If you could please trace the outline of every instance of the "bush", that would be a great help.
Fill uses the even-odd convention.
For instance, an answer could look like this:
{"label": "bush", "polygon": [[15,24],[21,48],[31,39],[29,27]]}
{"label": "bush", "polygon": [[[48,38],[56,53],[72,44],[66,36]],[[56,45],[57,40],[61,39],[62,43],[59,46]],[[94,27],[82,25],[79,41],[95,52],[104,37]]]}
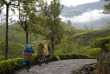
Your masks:
{"label": "bush", "polygon": [[10,59],[2,61],[0,61],[0,74],[13,74],[15,70],[19,69],[23,67],[22,64],[22,59],[20,58],[16,58],[18,59]]}
{"label": "bush", "polygon": [[94,56],[94,57],[98,55],[98,54],[101,50],[101,48],[94,48],[90,50],[91,54],[90,52],[90,56]]}
{"label": "bush", "polygon": [[101,48],[102,51],[106,51],[106,52],[110,51],[108,48],[108,45],[106,45],[110,43],[110,36],[107,37],[101,38],[96,40],[92,43],[91,47],[96,48]]}
{"label": "bush", "polygon": [[85,55],[77,54],[71,54],[73,53],[69,54],[65,54],[61,53],[63,54],[58,54],[58,55],[61,60],[70,59],[95,59],[96,57],[89,56]]}

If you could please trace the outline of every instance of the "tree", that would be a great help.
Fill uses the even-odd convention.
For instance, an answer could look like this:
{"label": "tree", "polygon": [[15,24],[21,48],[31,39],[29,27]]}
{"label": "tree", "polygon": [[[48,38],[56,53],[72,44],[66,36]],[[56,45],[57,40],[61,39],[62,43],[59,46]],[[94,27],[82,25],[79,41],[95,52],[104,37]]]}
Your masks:
{"label": "tree", "polygon": [[104,8],[104,12],[102,13],[106,14],[109,14],[110,12],[110,3],[108,3],[108,4],[103,6]]}
{"label": "tree", "polygon": [[9,7],[10,5],[17,6],[19,6],[15,4],[17,4],[16,1],[17,0],[12,0],[8,1],[4,0],[0,0],[1,3],[0,4],[1,4],[3,5],[1,6],[6,5],[6,31],[5,35],[6,33],[5,37],[6,41],[5,40],[6,44],[5,55],[5,59],[7,59],[8,49],[8,21],[9,11]]}
{"label": "tree", "polygon": [[[110,14],[110,3],[107,4],[103,6],[104,9],[103,14]],[[110,1],[110,0],[101,0],[104,1]],[[107,24],[109,24],[108,21]],[[108,25],[108,27],[109,27],[109,26]]]}
{"label": "tree", "polygon": [[60,3],[60,1],[59,0],[55,0],[51,1],[50,5],[49,6],[46,2],[43,9],[43,13],[45,17],[45,19],[46,33],[47,33],[46,36],[51,42],[52,46],[52,53],[54,53],[54,46],[55,42],[56,42],[60,41],[63,35],[63,28],[61,24],[61,20],[59,16],[61,12],[61,10],[63,7]]}
{"label": "tree", "polygon": [[67,24],[71,25],[71,20],[67,20]]}
{"label": "tree", "polygon": [[[19,17],[21,26],[24,30],[26,33],[26,44],[28,44],[28,33],[31,26],[32,29],[33,25],[34,24],[35,24],[37,20],[36,21],[37,15],[39,13],[36,13],[40,11],[36,9],[38,8],[39,7],[43,6],[42,5],[42,0],[21,0],[23,1],[19,1],[19,6],[20,4],[19,11]],[[38,3],[37,5],[35,4]],[[37,8],[36,8],[36,7],[37,7]]]}
{"label": "tree", "polygon": [[1,12],[3,4],[4,5],[2,1],[3,0],[0,0],[0,14]]}
{"label": "tree", "polygon": [[[110,12],[110,3],[107,4],[103,6],[104,10],[103,14],[104,13],[105,14],[109,14]],[[110,1],[110,0],[100,0],[103,1]]]}

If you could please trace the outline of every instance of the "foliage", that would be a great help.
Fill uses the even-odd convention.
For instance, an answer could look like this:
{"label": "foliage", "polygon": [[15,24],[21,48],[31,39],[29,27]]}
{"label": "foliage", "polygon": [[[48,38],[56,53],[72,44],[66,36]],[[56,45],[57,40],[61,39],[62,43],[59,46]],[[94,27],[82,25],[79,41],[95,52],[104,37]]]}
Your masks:
{"label": "foliage", "polygon": [[2,8],[1,7],[5,4],[1,1],[3,0],[0,0],[0,13],[1,15]]}
{"label": "foliage", "polygon": [[110,11],[110,3],[107,4],[103,6],[104,10],[103,14],[104,13],[105,14],[109,14],[110,13],[109,9]]}
{"label": "foliage", "polygon": [[14,71],[23,67],[22,64],[22,59],[20,58],[16,58],[18,59],[10,59],[2,61],[0,61],[0,74],[10,74],[14,73]]}
{"label": "foliage", "polygon": [[65,53],[67,54],[63,53],[62,54],[58,54],[58,55],[61,60],[70,59],[92,59],[96,57],[87,56],[87,55],[75,54],[69,53],[71,54]]}
{"label": "foliage", "polygon": [[103,62],[106,66],[110,68],[110,60],[104,60],[104,62]]}
{"label": "foliage", "polygon": [[94,48],[90,50],[90,56],[92,56],[96,57],[101,50],[100,48]]}
{"label": "foliage", "polygon": [[101,48],[102,51],[106,51],[106,52],[110,51],[108,48],[109,48],[109,45],[108,45],[110,42],[110,36],[102,38],[99,39],[96,39],[91,45],[91,47],[100,48]]}
{"label": "foliage", "polygon": [[63,7],[60,3],[60,0],[55,0],[51,1],[50,5],[48,5],[47,2],[45,3],[43,9],[42,7],[42,12],[44,16],[45,20],[45,23],[44,23],[46,27],[46,29],[45,27],[46,31],[47,35],[46,34],[47,39],[49,39],[50,40],[52,45],[51,44],[52,48],[52,53],[54,53],[54,44],[59,43],[57,42],[61,42],[60,41],[63,36],[63,26],[61,24],[61,20],[59,16]]}

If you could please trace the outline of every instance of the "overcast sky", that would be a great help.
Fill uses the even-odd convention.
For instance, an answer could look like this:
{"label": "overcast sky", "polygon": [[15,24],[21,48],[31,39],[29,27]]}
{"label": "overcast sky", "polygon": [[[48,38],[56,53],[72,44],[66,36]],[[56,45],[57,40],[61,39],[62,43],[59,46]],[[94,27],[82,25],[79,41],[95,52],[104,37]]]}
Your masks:
{"label": "overcast sky", "polygon": [[[102,10],[94,10],[90,12],[86,12],[78,16],[75,16],[71,18],[67,17],[69,18],[63,17],[61,14],[60,17],[61,17],[63,22],[67,22],[65,21],[70,20],[73,22],[83,23],[87,22],[91,22],[102,19],[102,18],[106,17],[110,17],[109,13],[108,15],[106,14],[107,15],[99,13],[104,11]],[[80,19],[80,20],[79,21],[79,19]]]}
{"label": "overcast sky", "polygon": [[[99,0],[60,0],[61,2],[61,4],[68,6],[76,6],[82,4],[94,2],[101,1]],[[51,0],[46,0],[50,3]]]}
{"label": "overcast sky", "polygon": [[[64,17],[61,15],[59,16],[63,19],[61,20],[65,22],[68,20],[71,20],[73,22],[81,22],[79,23],[92,22],[98,20],[99,20],[106,17],[110,17],[110,15],[101,14],[99,14],[103,12],[103,10],[90,10],[92,11],[88,11],[78,16],[74,16],[70,18],[68,17],[69,18]],[[77,6],[77,5],[89,3],[101,1],[102,0],[61,0],[61,2],[63,5],[70,6]],[[80,20],[79,21],[79,19],[80,19]]]}
{"label": "overcast sky", "polygon": [[[88,22],[101,19],[102,18],[107,16],[109,15],[103,15],[98,13],[102,11],[103,10],[93,10],[93,12],[92,10],[90,14],[90,12],[86,12],[78,16],[70,18],[66,18],[61,15],[60,16],[62,19],[62,21],[67,21],[68,19],[72,21],[72,22],[83,22],[81,23],[86,22]],[[76,6],[82,4],[96,2],[101,0],[61,0],[61,4],[68,6]],[[13,18],[17,20],[18,16],[17,14],[16,16],[12,14],[14,13],[12,12],[11,11],[10,15],[15,17]],[[49,2],[52,0],[45,0]],[[3,11],[5,12],[5,8]],[[92,17],[92,21],[91,19]],[[17,12],[16,11],[16,13],[17,13]],[[85,17],[86,17],[86,18],[85,19]],[[79,20],[80,18],[80,21]]]}

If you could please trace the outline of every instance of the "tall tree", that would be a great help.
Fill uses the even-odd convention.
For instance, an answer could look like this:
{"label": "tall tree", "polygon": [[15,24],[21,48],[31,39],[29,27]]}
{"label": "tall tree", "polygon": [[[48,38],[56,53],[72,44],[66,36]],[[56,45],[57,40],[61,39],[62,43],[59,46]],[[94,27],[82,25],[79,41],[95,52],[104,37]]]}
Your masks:
{"label": "tall tree", "polygon": [[6,5],[6,36],[5,34],[6,44],[5,55],[5,59],[7,59],[8,49],[8,23],[9,11],[9,7],[10,5],[17,6],[19,5],[16,3],[16,0],[9,0],[11,1],[4,0],[0,0],[0,1],[2,5]]}
{"label": "tall tree", "polygon": [[[31,26],[32,28],[32,24],[36,22],[38,20],[35,20],[38,13],[36,13],[40,11],[39,10],[38,8],[42,6],[42,0],[26,0],[28,1],[24,0],[20,0],[22,1],[19,1],[19,6],[20,4],[19,11],[19,17],[21,25],[21,26],[24,30],[26,34],[26,44],[28,44],[28,37],[29,27]],[[33,20],[34,20],[34,21],[33,22]]]}
{"label": "tall tree", "polygon": [[60,3],[60,0],[55,0],[51,1],[50,5],[49,6],[46,2],[43,9],[43,13],[45,17],[46,22],[45,23],[47,35],[45,36],[50,39],[52,46],[52,53],[54,53],[54,45],[56,41],[60,41],[61,37],[62,39],[63,33],[63,28],[61,24],[61,18],[59,16],[63,7]]}

